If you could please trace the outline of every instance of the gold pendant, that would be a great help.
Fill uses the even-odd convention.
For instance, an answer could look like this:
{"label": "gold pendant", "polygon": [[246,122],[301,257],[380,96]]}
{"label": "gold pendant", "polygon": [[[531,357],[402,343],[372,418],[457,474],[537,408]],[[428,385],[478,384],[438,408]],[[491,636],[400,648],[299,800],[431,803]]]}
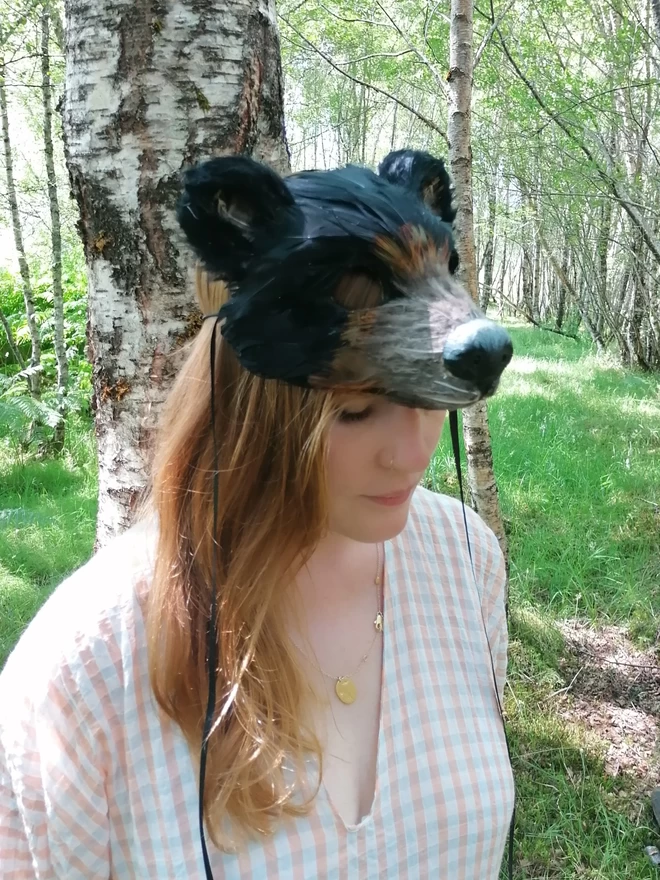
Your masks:
{"label": "gold pendant", "polygon": [[335,692],[342,703],[350,705],[355,701],[357,694],[356,686],[350,677],[341,677],[337,679],[335,686]]}
{"label": "gold pendant", "polygon": [[379,610],[374,621],[374,626],[378,632],[383,632],[383,614]]}

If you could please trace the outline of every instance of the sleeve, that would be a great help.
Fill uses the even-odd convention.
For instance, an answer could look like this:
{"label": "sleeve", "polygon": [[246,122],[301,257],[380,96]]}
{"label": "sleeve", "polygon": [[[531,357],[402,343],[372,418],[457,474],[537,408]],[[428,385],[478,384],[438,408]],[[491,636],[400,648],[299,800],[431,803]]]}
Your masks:
{"label": "sleeve", "polygon": [[482,615],[492,656],[499,697],[503,701],[507,669],[508,634],[506,610],[507,578],[505,559],[495,534],[485,524],[473,511],[474,527],[470,529],[479,536],[474,561],[481,602]]}
{"label": "sleeve", "polygon": [[104,776],[101,770],[97,747],[75,700],[61,682],[50,682],[37,703],[26,694],[26,682],[19,665],[8,663],[0,679],[0,694],[3,710],[0,726],[0,859],[3,880],[81,880],[92,877],[98,880],[110,877],[109,828]]}

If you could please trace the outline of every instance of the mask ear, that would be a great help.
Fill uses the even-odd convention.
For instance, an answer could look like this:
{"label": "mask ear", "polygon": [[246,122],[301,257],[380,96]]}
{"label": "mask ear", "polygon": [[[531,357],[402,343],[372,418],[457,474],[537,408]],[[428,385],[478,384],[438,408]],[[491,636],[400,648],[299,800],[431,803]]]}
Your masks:
{"label": "mask ear", "polygon": [[215,275],[231,282],[240,280],[253,257],[262,251],[276,238],[301,226],[301,217],[293,198],[282,178],[269,168],[247,157],[229,156],[207,161],[185,172],[183,180],[184,188],[177,207],[177,219],[189,242],[201,260],[205,268]]}
{"label": "mask ear", "polygon": [[436,158],[427,152],[410,150],[398,150],[388,154],[380,164],[378,171],[379,175],[390,181],[413,191],[446,223],[451,224],[455,218],[456,213],[452,206],[451,193],[451,182],[442,159]]}
{"label": "mask ear", "polygon": [[[379,176],[412,191],[436,214],[451,227],[456,215],[452,202],[451,182],[442,159],[433,156],[427,152],[411,150],[398,150],[388,154],[379,165]],[[449,256],[448,267],[451,274],[455,273],[460,262],[456,250],[452,249]]]}

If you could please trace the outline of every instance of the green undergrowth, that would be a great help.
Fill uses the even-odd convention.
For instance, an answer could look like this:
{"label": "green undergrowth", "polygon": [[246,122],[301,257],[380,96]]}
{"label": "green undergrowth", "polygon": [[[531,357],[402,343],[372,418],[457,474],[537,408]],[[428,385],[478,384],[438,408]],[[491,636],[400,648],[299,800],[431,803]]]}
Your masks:
{"label": "green undergrowth", "polygon": [[509,663],[506,699],[507,726],[517,791],[515,878],[529,880],[566,880],[570,878],[650,880],[658,876],[647,860],[644,847],[657,841],[660,835],[653,825],[650,803],[642,790],[653,786],[653,779],[644,785],[624,774],[612,776],[605,770],[606,743],[585,731],[579,724],[567,722],[553,711],[557,695],[569,685],[562,669],[562,660],[567,653],[562,635],[550,614],[512,602],[509,621]]}
{"label": "green undergrowth", "polygon": [[0,668],[19,636],[56,584],[89,558],[93,549],[96,512],[97,481],[93,434],[89,420],[71,417],[67,426],[65,449],[59,457],[50,459],[24,458],[18,462],[8,449],[0,450]]}

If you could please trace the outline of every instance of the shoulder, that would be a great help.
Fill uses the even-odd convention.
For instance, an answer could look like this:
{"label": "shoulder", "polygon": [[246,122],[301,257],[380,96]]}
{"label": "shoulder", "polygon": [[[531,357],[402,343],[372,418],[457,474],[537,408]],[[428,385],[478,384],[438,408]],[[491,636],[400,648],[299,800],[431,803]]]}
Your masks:
{"label": "shoulder", "polygon": [[497,539],[492,531],[475,511],[468,504],[464,505],[457,499],[443,494],[430,491],[420,486],[415,491],[411,507],[411,525],[421,530],[435,541],[444,541],[455,536],[465,539],[466,524],[471,543],[473,539],[479,544],[497,544]]}
{"label": "shoulder", "polygon": [[415,545],[417,551],[460,569],[471,571],[470,550],[475,574],[482,597],[491,590],[493,579],[503,584],[506,579],[504,559],[496,536],[477,513],[467,505],[463,506],[458,499],[418,487],[414,493],[408,525],[403,535],[409,546]]}
{"label": "shoulder", "polygon": [[136,615],[139,611],[138,587],[148,578],[153,566],[155,531],[153,524],[145,522],[130,529],[123,535],[112,541],[57,587],[28,626],[10,656],[0,676],[0,705],[26,708],[28,702],[37,712],[39,706],[53,700],[55,694],[61,702],[83,699],[104,681],[121,674],[122,657],[134,636]]}

